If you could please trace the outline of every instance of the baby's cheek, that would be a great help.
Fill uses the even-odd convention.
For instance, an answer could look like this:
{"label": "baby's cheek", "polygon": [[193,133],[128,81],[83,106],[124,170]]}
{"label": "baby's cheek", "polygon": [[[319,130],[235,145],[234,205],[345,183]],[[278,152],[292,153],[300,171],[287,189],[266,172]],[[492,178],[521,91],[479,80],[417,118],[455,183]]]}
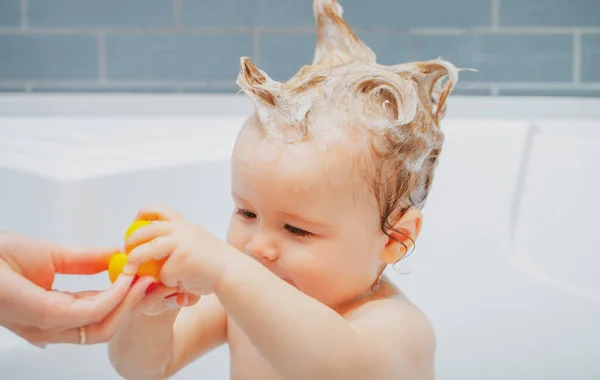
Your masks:
{"label": "baby's cheek", "polygon": [[247,231],[244,231],[244,226],[237,220],[234,214],[230,223],[226,238],[227,243],[232,246],[238,250],[243,252],[247,243],[249,239],[249,235]]}
{"label": "baby's cheek", "polygon": [[287,260],[286,265],[290,267],[285,269],[292,275],[292,279],[300,290],[306,291],[308,293],[313,293],[324,286],[336,277],[336,270],[324,259],[315,254],[311,254],[307,255],[298,255],[292,260]]}

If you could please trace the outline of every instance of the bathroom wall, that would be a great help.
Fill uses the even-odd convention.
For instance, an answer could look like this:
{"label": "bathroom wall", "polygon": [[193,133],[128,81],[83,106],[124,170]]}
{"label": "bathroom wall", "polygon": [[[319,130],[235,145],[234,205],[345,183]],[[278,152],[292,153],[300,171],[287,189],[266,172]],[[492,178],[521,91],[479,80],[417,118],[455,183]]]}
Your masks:
{"label": "bathroom wall", "polygon": [[[315,41],[315,27],[310,0],[0,0],[0,91],[63,92],[235,92],[240,55],[249,56],[274,79],[284,80],[312,59]],[[476,68],[479,72],[463,72],[458,93],[478,95],[600,96],[600,0],[342,0],[344,16],[360,37],[377,52],[380,63],[389,64],[442,57],[462,67]]]}

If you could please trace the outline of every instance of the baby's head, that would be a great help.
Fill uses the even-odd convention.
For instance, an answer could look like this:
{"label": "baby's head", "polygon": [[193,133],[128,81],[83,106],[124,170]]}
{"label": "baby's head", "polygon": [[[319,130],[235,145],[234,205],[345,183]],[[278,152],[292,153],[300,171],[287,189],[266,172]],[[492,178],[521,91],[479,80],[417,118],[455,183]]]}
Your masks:
{"label": "baby's head", "polygon": [[356,37],[343,20],[341,6],[334,0],[315,0],[314,9],[318,27],[317,46],[313,63],[304,67],[285,84],[275,81],[244,57],[238,83],[253,102],[256,111],[244,124],[236,142],[232,160],[232,190],[236,207],[227,240],[237,248],[254,257],[273,272],[309,295],[329,305],[343,303],[369,290],[377,281],[386,265],[396,263],[412,248],[421,228],[421,210],[427,197],[444,137],[440,127],[447,97],[457,80],[458,70],[450,63],[440,60],[385,66],[376,64],[375,54]]}

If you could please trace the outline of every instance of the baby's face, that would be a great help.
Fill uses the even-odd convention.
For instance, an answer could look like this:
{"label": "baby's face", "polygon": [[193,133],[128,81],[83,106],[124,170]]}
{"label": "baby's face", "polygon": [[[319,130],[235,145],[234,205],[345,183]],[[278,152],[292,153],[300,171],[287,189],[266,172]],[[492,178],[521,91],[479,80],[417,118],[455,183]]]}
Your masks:
{"label": "baby's face", "polygon": [[366,291],[376,279],[383,265],[379,255],[389,238],[381,232],[376,202],[365,182],[356,177],[356,170],[351,170],[351,157],[341,144],[327,153],[314,150],[309,143],[293,144],[281,146],[270,141],[252,127],[245,127],[236,144],[232,159],[232,191],[235,207],[228,233],[228,243],[256,259],[273,273],[309,295],[332,307],[349,300]]}

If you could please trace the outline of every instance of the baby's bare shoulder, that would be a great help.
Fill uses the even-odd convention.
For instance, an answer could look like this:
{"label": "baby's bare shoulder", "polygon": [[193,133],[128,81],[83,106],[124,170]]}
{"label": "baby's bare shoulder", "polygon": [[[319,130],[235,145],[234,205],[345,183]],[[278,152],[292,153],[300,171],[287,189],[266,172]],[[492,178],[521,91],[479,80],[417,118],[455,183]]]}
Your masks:
{"label": "baby's bare shoulder", "polygon": [[436,343],[434,328],[424,313],[397,290],[388,289],[358,305],[343,315],[372,351],[377,353],[379,359],[385,362],[395,375],[401,374],[417,379],[432,379],[434,371],[433,367]]}

